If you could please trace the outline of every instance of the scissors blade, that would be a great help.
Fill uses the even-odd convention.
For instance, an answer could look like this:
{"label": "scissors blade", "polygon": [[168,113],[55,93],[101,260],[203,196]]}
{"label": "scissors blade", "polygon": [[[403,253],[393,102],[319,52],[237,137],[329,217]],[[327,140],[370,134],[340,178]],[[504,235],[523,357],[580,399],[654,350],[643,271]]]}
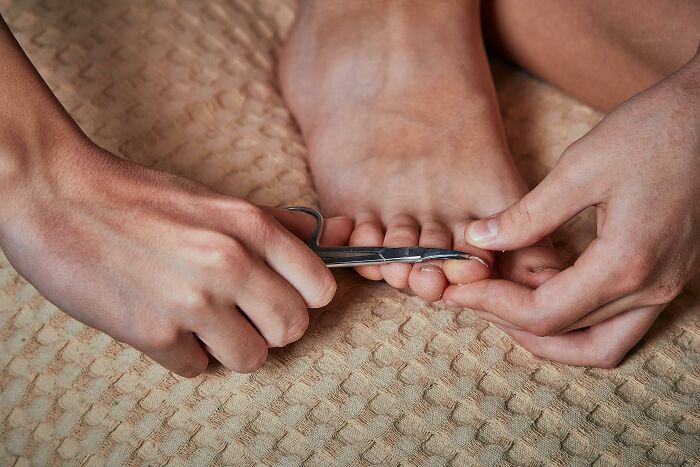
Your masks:
{"label": "scissors blade", "polygon": [[388,262],[400,261],[411,262],[421,262],[431,260],[448,260],[455,259],[457,260],[478,258],[468,253],[456,250],[437,248],[410,247],[404,248],[386,248],[382,254]]}
{"label": "scissors blade", "polygon": [[476,260],[489,267],[483,259],[465,252],[447,249],[415,247],[392,248],[388,247],[322,247],[315,250],[328,267],[351,267],[399,262],[410,263],[417,263],[430,260],[469,259]]}

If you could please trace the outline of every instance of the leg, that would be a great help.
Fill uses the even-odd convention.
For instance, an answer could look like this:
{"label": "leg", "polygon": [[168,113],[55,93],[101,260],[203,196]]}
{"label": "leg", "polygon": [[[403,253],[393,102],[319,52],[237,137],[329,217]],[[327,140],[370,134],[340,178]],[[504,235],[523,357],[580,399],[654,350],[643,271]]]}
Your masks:
{"label": "leg", "polygon": [[[280,80],[284,96],[301,129],[309,151],[309,162],[325,215],[349,214],[357,222],[350,244],[400,246],[413,245],[462,248],[489,258],[490,252],[478,251],[464,243],[465,220],[498,213],[520,199],[526,190],[509,153],[481,37],[479,1],[419,2],[392,1],[352,2],[326,0],[317,2],[303,1],[280,62]],[[419,295],[432,301],[439,299],[448,281],[462,283],[487,277],[491,272],[478,262],[453,261],[417,265],[397,264],[359,269],[365,277],[384,280],[398,288],[410,287]],[[534,247],[516,255],[515,269],[525,276],[547,273],[546,269],[559,266],[555,254],[547,247]]]}
{"label": "leg", "polygon": [[595,107],[608,111],[633,95],[649,87],[682,66],[694,55],[700,40],[700,3],[695,0],[671,0],[570,1],[542,0],[526,2],[519,0],[490,0],[482,4],[486,41],[499,53],[526,69]]}

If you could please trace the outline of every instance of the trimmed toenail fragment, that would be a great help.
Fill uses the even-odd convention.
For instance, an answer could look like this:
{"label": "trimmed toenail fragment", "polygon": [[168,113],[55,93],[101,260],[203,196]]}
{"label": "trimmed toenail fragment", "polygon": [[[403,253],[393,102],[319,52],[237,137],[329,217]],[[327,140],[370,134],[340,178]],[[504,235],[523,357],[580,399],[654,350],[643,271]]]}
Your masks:
{"label": "trimmed toenail fragment", "polygon": [[498,224],[496,218],[491,218],[489,219],[483,219],[472,223],[467,227],[466,236],[469,243],[477,245],[481,245],[489,242],[495,239],[498,234]]}
{"label": "trimmed toenail fragment", "polygon": [[444,274],[443,270],[438,266],[433,264],[428,264],[420,267],[420,272]]}

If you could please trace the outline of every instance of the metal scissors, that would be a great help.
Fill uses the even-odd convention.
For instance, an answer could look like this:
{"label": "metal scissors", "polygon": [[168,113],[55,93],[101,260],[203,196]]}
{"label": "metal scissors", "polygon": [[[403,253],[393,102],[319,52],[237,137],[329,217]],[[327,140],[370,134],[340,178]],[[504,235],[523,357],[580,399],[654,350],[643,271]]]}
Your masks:
{"label": "metal scissors", "polygon": [[300,206],[286,207],[285,210],[302,212],[313,216],[316,220],[316,228],[313,235],[305,242],[325,263],[329,268],[336,267],[352,267],[399,262],[406,263],[418,263],[430,260],[450,260],[454,259],[463,260],[475,260],[489,267],[485,260],[469,253],[455,250],[436,248],[412,247],[372,247],[354,246],[325,247],[318,245],[323,232],[324,220],[320,212],[312,208]]}

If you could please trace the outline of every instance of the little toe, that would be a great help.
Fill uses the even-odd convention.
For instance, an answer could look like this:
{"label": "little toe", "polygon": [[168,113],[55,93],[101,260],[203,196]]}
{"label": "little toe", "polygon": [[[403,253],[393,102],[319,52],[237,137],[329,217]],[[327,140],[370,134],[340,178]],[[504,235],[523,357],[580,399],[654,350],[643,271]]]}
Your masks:
{"label": "little toe", "polygon": [[453,249],[469,253],[485,261],[487,265],[477,259],[465,260],[449,260],[444,262],[443,269],[450,284],[466,284],[491,277],[494,261],[494,256],[492,251],[482,249],[466,243],[464,232],[468,222],[465,221],[458,224],[454,227],[453,234],[454,240]]}
{"label": "little toe", "polygon": [[[384,238],[384,231],[381,223],[376,216],[369,214],[365,214],[356,217],[355,228],[350,236],[349,243],[350,246],[378,246],[383,244]],[[360,275],[371,280],[381,280],[383,277],[381,272],[379,266],[363,266],[355,268]]]}
{"label": "little toe", "polygon": [[534,289],[555,275],[563,269],[563,263],[552,246],[548,238],[544,240],[535,245],[517,250],[499,254],[498,259],[500,270],[504,278],[527,286]]}
{"label": "little toe", "polygon": [[[448,284],[448,281],[442,268],[444,261],[431,261],[424,263],[417,263],[412,266],[408,281],[410,287],[415,294],[431,302],[439,300]],[[450,248],[452,236],[448,227],[441,223],[432,221],[422,223],[418,246],[429,248]]]}
{"label": "little toe", "polygon": [[[383,245],[387,247],[396,247],[417,246],[419,239],[420,227],[416,219],[407,215],[399,215],[390,219],[387,223],[387,229]],[[380,268],[382,276],[387,283],[396,288],[402,289],[408,287],[408,279],[411,269],[411,264],[405,263],[392,263],[383,265]]]}

